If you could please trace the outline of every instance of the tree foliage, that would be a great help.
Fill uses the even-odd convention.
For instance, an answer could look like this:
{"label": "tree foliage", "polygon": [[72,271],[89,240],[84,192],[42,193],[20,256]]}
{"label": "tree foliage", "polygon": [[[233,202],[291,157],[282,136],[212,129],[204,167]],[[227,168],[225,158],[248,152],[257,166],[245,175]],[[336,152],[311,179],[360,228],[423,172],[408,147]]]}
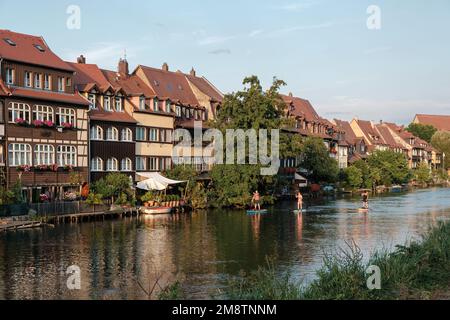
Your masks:
{"label": "tree foliage", "polygon": [[108,175],[94,183],[92,190],[95,194],[100,194],[106,199],[110,199],[113,201],[120,198],[121,205],[125,196],[130,202],[133,198],[133,190],[131,189],[130,180],[128,176],[124,174],[120,173],[109,173]]}
{"label": "tree foliage", "polygon": [[403,154],[388,150],[384,151],[376,151],[368,157],[368,163],[370,170],[369,176],[373,186],[380,184],[388,186],[395,184],[402,184],[408,182],[410,177],[410,173],[407,160]]}
{"label": "tree foliage", "polygon": [[362,170],[357,167],[353,165],[354,166],[350,166],[344,170],[345,174],[345,181],[348,186],[353,189],[355,189],[360,188],[363,182],[363,177]]}
{"label": "tree foliage", "polygon": [[419,165],[413,172],[415,180],[420,184],[426,184],[430,182],[431,182],[432,178],[431,171],[426,162],[421,162]]}
{"label": "tree foliage", "polygon": [[437,131],[433,136],[431,140],[431,143],[433,147],[434,147],[441,152],[445,154],[445,160],[444,167],[446,168],[450,168],[450,132],[446,131]]}
{"label": "tree foliage", "polygon": [[337,161],[329,156],[329,152],[322,139],[315,137],[309,137],[304,140],[302,148],[300,164],[300,168],[307,170],[308,174],[307,175],[309,179],[315,182],[335,182],[339,173],[339,169]]}
{"label": "tree foliage", "polygon": [[408,131],[413,134],[413,135],[422,139],[428,142],[431,142],[431,137],[435,134],[437,130],[434,126],[430,125],[419,124],[415,123],[411,123],[406,129]]}

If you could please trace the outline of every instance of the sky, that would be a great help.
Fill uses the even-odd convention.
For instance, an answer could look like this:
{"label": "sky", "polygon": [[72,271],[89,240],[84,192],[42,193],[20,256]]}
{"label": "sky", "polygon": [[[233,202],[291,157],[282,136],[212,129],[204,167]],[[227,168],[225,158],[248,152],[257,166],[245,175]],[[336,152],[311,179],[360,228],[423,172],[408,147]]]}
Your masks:
{"label": "sky", "polygon": [[[73,61],[81,54],[85,55],[88,63],[95,63],[103,68],[115,70],[118,60],[126,54],[132,71],[138,64],[159,67],[166,61],[170,69],[188,72],[193,66],[199,75],[204,76],[225,93],[242,89],[242,81],[246,76],[257,75],[265,87],[269,87],[274,76],[288,83],[281,91],[310,100],[321,116],[330,119],[336,118],[350,120],[354,117],[376,121],[392,121],[402,124],[410,123],[416,113],[450,114],[450,0],[338,0],[240,0],[204,0],[126,1],[44,0],[38,1],[0,0],[0,28],[25,33],[43,36],[52,50],[66,60]],[[368,28],[367,21],[376,18],[378,29]],[[369,6],[377,6],[379,14],[374,15]],[[72,5],[79,9],[79,20],[72,10]]]}

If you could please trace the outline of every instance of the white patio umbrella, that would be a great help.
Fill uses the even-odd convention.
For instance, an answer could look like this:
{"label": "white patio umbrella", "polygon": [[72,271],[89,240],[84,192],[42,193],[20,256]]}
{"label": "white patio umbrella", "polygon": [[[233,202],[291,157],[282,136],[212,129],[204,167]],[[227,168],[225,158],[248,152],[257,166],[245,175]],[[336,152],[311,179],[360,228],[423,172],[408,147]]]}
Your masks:
{"label": "white patio umbrella", "polygon": [[150,178],[139,182],[137,184],[137,188],[148,191],[152,190],[156,190],[161,191],[166,189],[168,185],[161,182],[155,179]]}

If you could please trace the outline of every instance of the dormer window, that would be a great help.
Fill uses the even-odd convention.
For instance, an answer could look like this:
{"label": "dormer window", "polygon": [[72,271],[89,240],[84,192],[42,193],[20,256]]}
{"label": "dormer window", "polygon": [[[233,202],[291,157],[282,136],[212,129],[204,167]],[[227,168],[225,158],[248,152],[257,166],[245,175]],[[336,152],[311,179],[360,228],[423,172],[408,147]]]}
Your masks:
{"label": "dormer window", "polygon": [[44,90],[50,90],[51,88],[51,76],[49,74],[45,74],[44,77]]}
{"label": "dormer window", "polygon": [[4,41],[11,46],[16,46],[16,43],[10,39],[9,38],[5,38]]}
{"label": "dormer window", "polygon": [[177,105],[175,108],[176,112],[176,116],[179,117],[181,117],[181,107]]}
{"label": "dormer window", "polygon": [[6,84],[9,85],[13,85],[14,83],[14,69],[10,68],[6,68]]}
{"label": "dormer window", "polygon": [[34,87],[38,89],[41,89],[41,85],[42,77],[40,73],[35,73],[34,76]]}
{"label": "dormer window", "polygon": [[60,92],[64,92],[65,90],[64,91],[65,83],[65,78],[61,77],[58,77],[58,91]]}
{"label": "dormer window", "polygon": [[112,111],[111,109],[110,98],[109,96],[105,96],[103,100],[103,107],[105,111]]}
{"label": "dormer window", "polygon": [[171,112],[171,105],[170,100],[166,100],[166,112],[169,113]]}
{"label": "dormer window", "polygon": [[139,104],[139,109],[141,110],[145,110],[145,97],[140,97]]}
{"label": "dormer window", "polygon": [[124,111],[122,109],[122,98],[120,97],[116,97],[115,102],[115,110],[119,112],[120,112]]}
{"label": "dormer window", "polygon": [[34,45],[36,49],[37,49],[41,52],[45,52],[45,49],[40,45],[36,44]]}
{"label": "dormer window", "polygon": [[153,108],[155,112],[158,112],[159,111],[159,107],[158,100],[159,99],[155,98],[153,100]]}
{"label": "dormer window", "polygon": [[96,98],[95,94],[92,94],[92,93],[88,95],[88,99],[90,103],[90,109],[96,109]]}

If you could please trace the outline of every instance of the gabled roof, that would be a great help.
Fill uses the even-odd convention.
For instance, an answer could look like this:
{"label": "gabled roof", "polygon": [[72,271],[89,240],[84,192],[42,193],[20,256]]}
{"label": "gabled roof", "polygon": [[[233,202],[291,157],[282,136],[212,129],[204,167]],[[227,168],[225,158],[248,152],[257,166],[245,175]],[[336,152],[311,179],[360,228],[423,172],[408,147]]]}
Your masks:
{"label": "gabled roof", "polygon": [[69,62],[70,66],[76,71],[74,78],[74,82],[78,90],[82,92],[87,92],[93,89],[98,90],[102,92],[106,92],[111,86],[111,85],[98,66],[95,64],[73,63]]}
{"label": "gabled roof", "polygon": [[320,122],[321,118],[308,100],[296,97],[289,95],[281,95],[282,98],[287,105],[292,107],[288,109],[289,114],[300,117],[304,118],[307,122]]}
{"label": "gabled roof", "polygon": [[355,119],[359,127],[364,134],[366,139],[368,139],[370,144],[379,145],[381,145],[386,144],[383,139],[380,133],[376,128],[377,127],[373,126],[371,121],[362,120],[358,119]]}
{"label": "gabled roof", "polygon": [[218,102],[222,102],[223,100],[223,94],[209,82],[206,78],[202,77],[199,77],[191,75],[186,75],[186,78],[196,87],[202,92],[206,95],[210,97],[211,101]]}
{"label": "gabled roof", "polygon": [[394,137],[388,127],[383,125],[384,124],[378,124],[375,126],[383,140],[384,143],[390,147],[404,149],[404,147],[396,141]]}
{"label": "gabled roof", "polygon": [[444,131],[450,131],[450,115],[435,115],[417,114],[416,116],[416,120],[421,124],[434,126],[437,130]]}
{"label": "gabled roof", "polygon": [[[18,33],[7,30],[0,30],[0,57],[10,60],[35,65],[42,66],[71,72],[75,71],[71,67],[54,53],[51,50],[47,45],[44,39],[41,37]],[[7,43],[6,39],[9,39],[13,45]]]}
{"label": "gabled roof", "polygon": [[348,121],[338,120],[339,119],[334,119],[334,121],[336,124],[336,125],[340,130],[345,132],[345,139],[348,143],[352,145],[360,141],[364,139],[361,137],[357,137],[355,134]]}
{"label": "gabled roof", "polygon": [[125,111],[121,112],[111,112],[105,111],[102,109],[99,109],[95,110],[90,110],[88,113],[91,120],[103,121],[112,122],[120,122],[133,123],[137,123],[137,121],[127,113]]}
{"label": "gabled roof", "polygon": [[141,69],[144,75],[146,81],[159,99],[163,100],[168,99],[176,103],[193,106],[199,106],[199,103],[189,84],[185,74],[178,72],[172,72],[140,65],[139,65],[133,74],[136,74],[137,69]]}
{"label": "gabled roof", "polygon": [[141,79],[135,75],[130,75],[128,76],[117,72],[101,69],[102,72],[105,77],[114,87],[118,87],[122,88],[126,95],[131,96],[144,96],[148,98],[151,98],[156,96],[154,91]]}

